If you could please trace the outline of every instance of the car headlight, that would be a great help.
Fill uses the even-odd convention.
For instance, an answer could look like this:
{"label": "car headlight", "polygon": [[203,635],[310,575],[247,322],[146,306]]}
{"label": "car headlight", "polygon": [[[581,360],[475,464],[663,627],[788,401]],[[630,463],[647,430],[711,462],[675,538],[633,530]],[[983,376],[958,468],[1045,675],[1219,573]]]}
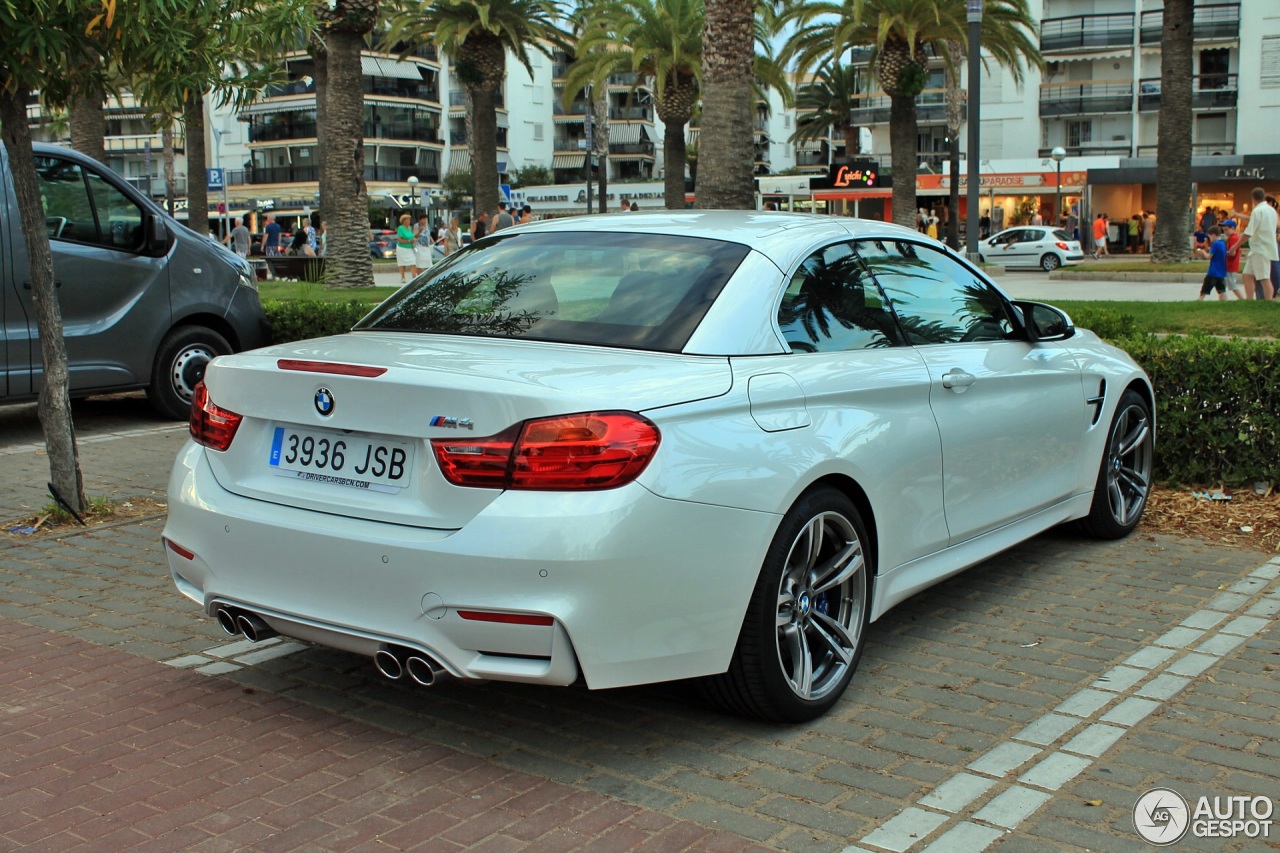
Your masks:
{"label": "car headlight", "polygon": [[239,275],[239,284],[243,287],[249,288],[255,291],[259,291],[259,284],[255,276],[241,271]]}

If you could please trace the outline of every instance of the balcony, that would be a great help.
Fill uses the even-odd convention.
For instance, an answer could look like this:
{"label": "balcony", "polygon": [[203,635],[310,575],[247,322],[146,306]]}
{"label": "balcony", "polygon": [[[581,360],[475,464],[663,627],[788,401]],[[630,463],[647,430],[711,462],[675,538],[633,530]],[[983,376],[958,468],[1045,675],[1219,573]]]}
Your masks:
{"label": "balcony", "polygon": [[[889,123],[891,113],[891,99],[884,95],[875,95],[867,97],[855,98],[851,122],[860,126]],[[925,89],[915,100],[917,113],[917,121],[921,124],[937,123],[946,121],[945,89],[941,88]],[[967,107],[962,107],[962,121],[967,115]]]}
{"label": "balcony", "polygon": [[429,184],[440,182],[440,174],[438,170],[425,169],[421,166],[411,165],[406,166],[380,165],[365,165],[364,176],[365,181],[375,181],[401,183],[407,181],[410,176],[416,176],[421,182]]}
{"label": "balcony", "polygon": [[565,63],[554,63],[552,66],[552,79],[564,79],[567,75],[569,66]]}
{"label": "balcony", "polygon": [[413,81],[397,79],[368,77],[363,77],[362,91],[366,95],[397,97],[439,103],[439,90],[437,86],[426,83],[417,83]]}
{"label": "balcony", "polygon": [[637,143],[612,143],[608,146],[610,155],[639,155],[649,157],[655,157],[655,150],[653,144],[648,142],[641,142]]}
{"label": "balcony", "polygon": [[318,181],[319,171],[318,166],[287,165],[274,167],[256,167],[249,173],[249,180],[252,184],[297,183]]}
{"label": "balcony", "polygon": [[[118,135],[106,135],[103,140],[105,150],[112,153],[125,152],[144,152],[150,149],[156,157],[160,156],[163,151],[162,135],[157,132],[152,134]],[[173,145],[176,153],[183,153],[185,145],[183,136],[175,133]]]}
{"label": "balcony", "polygon": [[630,120],[651,121],[653,120],[651,108],[646,107],[615,107],[609,109],[609,118],[613,120],[632,121]]}
{"label": "balcony", "polygon": [[[1224,110],[1237,108],[1238,80],[1236,74],[1212,74],[1193,77],[1192,108],[1203,110]],[[1161,95],[1161,78],[1146,78],[1140,81],[1139,111],[1154,111],[1160,109]]]}
{"label": "balcony", "polygon": [[1073,115],[1128,113],[1132,110],[1133,89],[1131,84],[1117,81],[1062,84],[1043,84],[1040,89],[1039,114],[1042,118]]}
{"label": "balcony", "polygon": [[798,167],[817,166],[822,166],[824,167],[828,165],[828,156],[825,152],[799,149],[795,153],[795,162]]}
{"label": "balcony", "polygon": [[309,139],[317,137],[317,123],[313,116],[311,120],[275,122],[268,124],[251,124],[249,128],[248,139],[250,143],[300,139]]}
{"label": "balcony", "polygon": [[[1063,147],[1067,153],[1067,157],[1111,156],[1127,157],[1132,156],[1132,148],[1126,144],[1111,144],[1109,145],[1090,145],[1068,146]],[[1050,158],[1054,149],[1050,148],[1039,148],[1038,157],[1045,159]]]}
{"label": "balcony", "polygon": [[[1193,32],[1195,40],[1234,40],[1239,38],[1240,16],[1240,3],[1230,3],[1229,4],[1195,5],[1193,16]],[[1142,44],[1157,44],[1162,40],[1163,10],[1143,12],[1140,25],[1140,39]]]}
{"label": "balcony", "polygon": [[373,139],[405,140],[441,144],[441,139],[438,126],[405,120],[374,122],[367,121],[364,124],[364,134],[366,138]]}
{"label": "balcony", "polygon": [[1042,52],[1062,51],[1110,47],[1131,47],[1134,39],[1134,14],[1098,14],[1046,19],[1042,22],[1040,46]]}
{"label": "balcony", "polygon": [[567,108],[561,100],[557,99],[553,105],[553,116],[585,116],[589,108],[588,102],[584,100],[573,100]]}
{"label": "balcony", "polygon": [[633,87],[641,82],[641,75],[636,72],[629,72],[611,75],[608,79],[609,86],[626,87]]}
{"label": "balcony", "polygon": [[449,144],[453,146],[460,146],[468,144],[468,132],[464,129],[459,130],[451,130],[449,135],[450,137]]}
{"label": "balcony", "polygon": [[553,141],[553,150],[557,152],[572,152],[585,151],[585,147],[580,147],[580,144],[585,142],[585,139],[578,137],[555,137]]}
{"label": "balcony", "polygon": [[[1226,141],[1222,142],[1197,142],[1192,144],[1192,157],[1211,156],[1225,156],[1234,155],[1236,150],[1234,141]],[[1137,147],[1137,156],[1155,158],[1158,154],[1158,145],[1143,145]]]}

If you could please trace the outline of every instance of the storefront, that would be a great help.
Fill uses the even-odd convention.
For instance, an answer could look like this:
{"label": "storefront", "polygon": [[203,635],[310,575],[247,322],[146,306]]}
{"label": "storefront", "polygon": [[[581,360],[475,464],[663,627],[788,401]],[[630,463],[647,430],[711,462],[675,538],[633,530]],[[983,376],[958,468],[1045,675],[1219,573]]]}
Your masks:
{"label": "storefront", "polygon": [[872,159],[845,164],[833,164],[825,177],[812,177],[810,183],[815,211],[881,221],[892,221],[892,177],[881,173],[879,164]]}
{"label": "storefront", "polygon": [[[1066,221],[1072,214],[1080,219],[1082,197],[1088,173],[1083,171],[1062,171],[1060,183],[1057,170],[1045,172],[991,173],[980,175],[979,216],[991,216],[991,233],[1013,226],[1030,224],[1038,212],[1045,224]],[[917,176],[917,207],[935,213],[941,222],[949,215],[950,175],[925,174]],[[966,174],[960,176],[959,214],[962,224],[968,220],[968,182]],[[1062,205],[1055,218],[1059,197]]]}

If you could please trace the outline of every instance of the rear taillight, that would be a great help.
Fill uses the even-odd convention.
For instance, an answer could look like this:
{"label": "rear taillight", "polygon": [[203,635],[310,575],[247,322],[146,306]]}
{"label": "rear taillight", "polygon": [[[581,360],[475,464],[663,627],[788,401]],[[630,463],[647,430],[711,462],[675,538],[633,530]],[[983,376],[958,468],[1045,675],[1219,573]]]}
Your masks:
{"label": "rear taillight", "polygon": [[1066,251],[1071,250],[1067,243],[1059,241],[1055,243],[1055,246],[1061,250]]}
{"label": "rear taillight", "polygon": [[219,407],[210,400],[205,383],[201,380],[194,389],[191,416],[189,426],[192,437],[197,443],[218,451],[224,451],[230,446],[242,419],[241,415]]}
{"label": "rear taillight", "polygon": [[614,488],[633,481],[644,470],[656,451],[661,437],[655,424],[637,414],[625,412],[601,412],[529,420],[493,437],[477,439],[432,439],[432,448],[447,481],[462,486],[531,490],[596,490]]}

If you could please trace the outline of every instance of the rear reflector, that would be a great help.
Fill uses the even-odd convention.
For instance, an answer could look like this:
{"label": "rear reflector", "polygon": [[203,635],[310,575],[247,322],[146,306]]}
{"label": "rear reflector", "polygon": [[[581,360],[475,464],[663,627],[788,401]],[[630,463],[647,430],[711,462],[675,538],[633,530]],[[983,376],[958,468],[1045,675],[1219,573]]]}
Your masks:
{"label": "rear reflector", "polygon": [[188,560],[194,560],[194,552],[180,546],[168,538],[162,538],[167,547],[176,554]]}
{"label": "rear reflector", "polygon": [[230,446],[242,419],[242,415],[220,407],[210,401],[206,384],[201,380],[194,390],[189,428],[193,439],[198,443],[215,450],[224,451]]}
{"label": "rear reflector", "polygon": [[278,359],[277,364],[278,369],[304,372],[365,377],[377,377],[387,372],[387,367],[345,364],[331,362],[285,359]]}
{"label": "rear reflector", "polygon": [[612,489],[627,484],[640,475],[655,454],[661,438],[656,426],[644,417],[630,412],[598,412],[536,419],[519,424],[493,437],[475,439],[463,438],[431,439],[433,450],[445,478],[453,485],[507,489],[560,491]]}
{"label": "rear reflector", "polygon": [[548,616],[514,613],[467,610],[457,610],[458,614],[461,618],[472,621],[479,621],[509,624],[537,626],[551,626],[554,621],[552,617]]}

